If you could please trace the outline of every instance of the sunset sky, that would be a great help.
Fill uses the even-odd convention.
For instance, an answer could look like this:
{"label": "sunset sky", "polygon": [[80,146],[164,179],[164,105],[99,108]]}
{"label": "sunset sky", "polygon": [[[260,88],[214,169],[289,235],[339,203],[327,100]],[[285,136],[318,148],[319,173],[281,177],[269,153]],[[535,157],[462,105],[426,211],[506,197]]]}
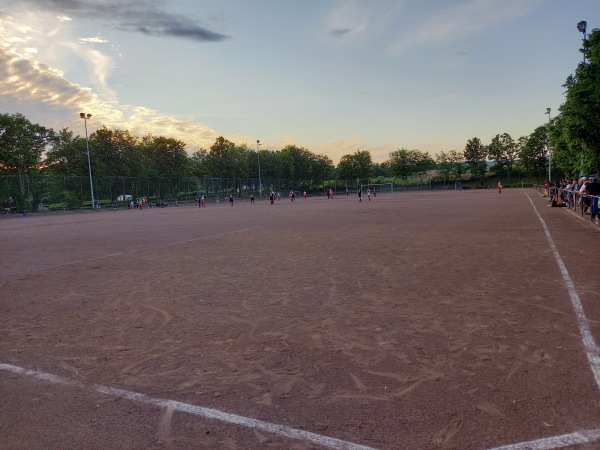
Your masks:
{"label": "sunset sky", "polygon": [[467,140],[478,136],[485,145],[497,134],[507,132],[516,139],[548,121],[545,108],[551,107],[553,118],[564,99],[564,82],[581,60],[581,36],[576,23],[586,19],[589,31],[600,26],[600,0],[89,0],[0,0],[0,113],[22,113],[33,122],[58,130],[67,127],[82,136],[85,132],[79,112],[91,113],[89,132],[103,126],[128,130],[135,135],[163,135],[185,141],[188,152],[210,147],[219,135],[254,149],[259,138],[263,149],[277,150],[291,143],[328,156],[336,163],[342,155],[361,150],[370,151],[375,162],[382,162],[396,148],[417,149],[434,155],[440,151],[463,150]]}

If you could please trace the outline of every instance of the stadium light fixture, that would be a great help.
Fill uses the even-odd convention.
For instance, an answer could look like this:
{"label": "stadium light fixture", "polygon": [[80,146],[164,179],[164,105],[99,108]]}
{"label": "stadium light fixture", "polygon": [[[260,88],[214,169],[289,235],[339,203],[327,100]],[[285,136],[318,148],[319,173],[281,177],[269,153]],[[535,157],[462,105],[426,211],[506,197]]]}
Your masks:
{"label": "stadium light fixture", "polygon": [[80,114],[80,118],[84,119],[86,138],[86,148],[88,164],[89,177],[90,181],[90,186],[92,202],[92,210],[96,210],[93,187],[91,164],[89,148],[89,141],[87,127],[87,122],[92,116],[91,114],[82,112]]}
{"label": "stadium light fixture", "polygon": [[262,183],[261,178],[260,159],[260,144],[261,146],[260,140],[258,140],[256,141],[257,145],[258,165],[259,188],[259,194],[262,199]]}

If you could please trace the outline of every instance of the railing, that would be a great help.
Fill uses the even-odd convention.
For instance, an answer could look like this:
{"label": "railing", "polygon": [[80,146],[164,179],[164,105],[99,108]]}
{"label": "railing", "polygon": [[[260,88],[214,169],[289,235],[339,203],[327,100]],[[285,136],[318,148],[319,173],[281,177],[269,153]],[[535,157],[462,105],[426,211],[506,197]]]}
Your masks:
{"label": "railing", "polygon": [[577,191],[562,189],[564,188],[551,187],[548,189],[543,185],[538,185],[534,184],[532,188],[547,197],[549,202],[557,201],[562,201],[566,206],[578,213],[582,216],[589,215],[592,222],[597,222],[596,218],[598,217],[600,208],[600,196],[596,196],[585,194],[581,194]]}

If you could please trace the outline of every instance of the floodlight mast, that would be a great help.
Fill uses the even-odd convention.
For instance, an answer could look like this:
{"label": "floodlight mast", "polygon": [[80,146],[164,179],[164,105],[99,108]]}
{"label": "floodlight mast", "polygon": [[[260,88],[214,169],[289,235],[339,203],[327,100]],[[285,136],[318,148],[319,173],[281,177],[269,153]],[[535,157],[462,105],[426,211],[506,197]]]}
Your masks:
{"label": "floodlight mast", "polygon": [[87,127],[87,122],[93,115],[89,113],[80,112],[80,118],[84,119],[86,138],[86,148],[88,164],[89,177],[90,181],[90,186],[92,202],[92,209],[97,210],[94,197],[93,184],[90,155],[89,148],[89,141]]}
{"label": "floodlight mast", "polygon": [[259,194],[262,199],[262,184],[261,177],[260,158],[260,144],[261,146],[260,140],[258,140],[256,141],[257,145],[258,165],[259,186]]}

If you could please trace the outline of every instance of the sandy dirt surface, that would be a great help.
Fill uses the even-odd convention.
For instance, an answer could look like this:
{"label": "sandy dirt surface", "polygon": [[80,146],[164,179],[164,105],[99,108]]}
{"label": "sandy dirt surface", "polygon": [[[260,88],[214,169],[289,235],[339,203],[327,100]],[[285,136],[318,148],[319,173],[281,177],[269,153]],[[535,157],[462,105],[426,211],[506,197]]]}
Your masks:
{"label": "sandy dirt surface", "polygon": [[[500,196],[495,190],[380,194],[370,202],[345,196],[253,204],[241,199],[230,205],[73,213],[0,219],[0,449],[311,449],[330,448],[429,449],[484,449],[600,429],[600,396],[571,297],[576,291],[593,339],[600,339],[599,229],[563,208],[547,208],[547,201],[533,190],[507,189]],[[575,288],[567,286],[555,255],[560,258]],[[570,449],[600,448],[600,441],[593,440]],[[551,248],[538,211],[557,248]],[[205,407],[224,414],[209,419]]]}

